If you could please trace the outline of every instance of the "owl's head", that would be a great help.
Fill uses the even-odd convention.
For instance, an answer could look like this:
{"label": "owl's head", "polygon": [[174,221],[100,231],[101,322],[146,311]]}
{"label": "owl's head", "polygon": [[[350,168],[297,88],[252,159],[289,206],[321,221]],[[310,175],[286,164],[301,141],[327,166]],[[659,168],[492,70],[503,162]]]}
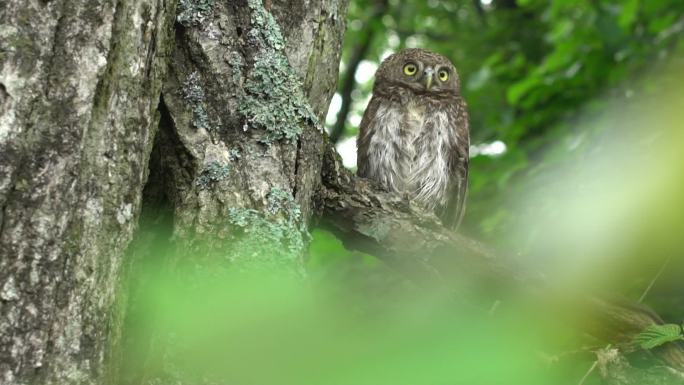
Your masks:
{"label": "owl's head", "polygon": [[447,58],[440,54],[423,49],[407,49],[391,55],[382,62],[376,73],[374,91],[390,90],[396,87],[405,88],[417,94],[460,94],[460,80],[455,67]]}

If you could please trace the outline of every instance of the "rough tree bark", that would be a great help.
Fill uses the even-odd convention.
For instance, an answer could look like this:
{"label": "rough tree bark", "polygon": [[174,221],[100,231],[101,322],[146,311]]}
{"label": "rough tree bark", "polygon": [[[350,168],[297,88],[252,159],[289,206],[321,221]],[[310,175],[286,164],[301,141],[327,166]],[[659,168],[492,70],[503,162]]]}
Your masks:
{"label": "rough tree bark", "polygon": [[[260,1],[180,1],[177,18],[175,1],[62,1],[7,1],[0,8],[1,29],[0,126],[0,375],[3,383],[101,383],[106,375],[107,346],[115,346],[120,330],[121,313],[116,309],[116,290],[126,248],[137,223],[153,142],[158,148],[152,172],[163,170],[169,175],[153,175],[156,186],[173,204],[178,238],[191,247],[195,238],[225,239],[242,227],[268,223],[278,228],[290,252],[276,263],[300,273],[312,197],[320,180],[322,141],[317,120],[324,116],[335,86],[347,1],[281,1],[265,5]],[[166,82],[162,104],[160,100],[162,82]],[[161,134],[155,134],[162,114]]]}
{"label": "rough tree bark", "polygon": [[[450,280],[452,271],[518,282],[517,274],[472,241],[449,232],[433,217],[351,175],[342,165],[319,124],[334,91],[345,19],[346,0],[239,0],[225,1],[203,0],[97,0],[5,0],[0,7],[0,380],[4,384],[97,384],[106,382],[111,347],[116,347],[121,334],[122,294],[118,289],[126,248],[131,240],[143,205],[167,204],[172,212],[175,244],[199,257],[220,250],[228,265],[261,265],[303,274],[302,259],[307,247],[307,229],[319,218],[352,247],[375,253],[421,281]],[[643,310],[598,303],[597,307],[619,326],[659,322]],[[257,235],[256,239],[239,236],[245,232]],[[453,257],[462,262],[454,270]]]}
{"label": "rough tree bark", "polygon": [[158,121],[157,105],[171,40],[175,4],[164,0],[67,0],[45,1],[4,0],[0,5],[0,384],[44,384],[97,383],[106,371],[107,345],[119,333],[113,311],[123,252],[131,239],[136,225],[150,152]]}
{"label": "rough tree bark", "polygon": [[[197,8],[195,3],[181,4],[175,49],[163,92],[163,106],[169,117],[161,127],[163,152],[158,173],[168,176],[163,190],[174,211],[174,236],[179,243],[193,251],[201,245],[204,253],[219,250],[231,263],[273,265],[302,275],[307,229],[312,213],[312,199],[320,184],[323,149],[320,120],[324,117],[335,88],[345,18],[346,2],[335,0],[314,2],[295,0],[261,4],[260,0],[216,2],[206,11]],[[242,230],[260,234],[270,242],[239,237]],[[185,18],[184,13],[201,16]]]}

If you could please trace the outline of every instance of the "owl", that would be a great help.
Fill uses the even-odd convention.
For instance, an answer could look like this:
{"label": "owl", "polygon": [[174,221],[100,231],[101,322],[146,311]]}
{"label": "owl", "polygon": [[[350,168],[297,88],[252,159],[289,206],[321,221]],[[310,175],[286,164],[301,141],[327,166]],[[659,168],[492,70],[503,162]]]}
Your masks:
{"label": "owl", "polygon": [[455,67],[445,56],[423,49],[408,49],[389,56],[380,65],[376,73],[372,97],[364,113],[357,139],[358,157],[358,175],[375,181],[388,191],[401,194],[438,215],[446,226],[457,228],[464,214],[468,181],[469,145],[469,124],[467,106],[460,92],[460,79]]}

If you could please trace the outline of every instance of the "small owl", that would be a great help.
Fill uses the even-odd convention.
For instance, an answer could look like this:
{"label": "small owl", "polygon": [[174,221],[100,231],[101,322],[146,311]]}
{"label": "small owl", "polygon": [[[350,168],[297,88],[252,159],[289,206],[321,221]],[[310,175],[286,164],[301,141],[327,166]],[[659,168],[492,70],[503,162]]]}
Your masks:
{"label": "small owl", "polygon": [[469,148],[469,123],[466,103],[460,93],[460,80],[455,67],[445,56],[423,49],[407,49],[390,56],[382,62],[376,73],[372,97],[365,111],[357,140],[358,154],[358,175],[376,181],[389,191],[402,194],[437,214],[445,224],[453,228],[458,227],[465,210],[468,176]]}

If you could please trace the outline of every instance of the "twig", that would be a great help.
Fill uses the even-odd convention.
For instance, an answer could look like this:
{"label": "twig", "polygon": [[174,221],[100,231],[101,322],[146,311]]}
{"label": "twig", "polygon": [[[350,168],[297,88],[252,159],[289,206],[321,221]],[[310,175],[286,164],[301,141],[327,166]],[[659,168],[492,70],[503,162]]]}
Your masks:
{"label": "twig", "polygon": [[655,283],[660,277],[671,260],[671,256],[664,261],[664,262],[657,273],[646,288],[640,297],[638,301],[640,303],[642,303],[645,298],[648,294],[654,285]]}

